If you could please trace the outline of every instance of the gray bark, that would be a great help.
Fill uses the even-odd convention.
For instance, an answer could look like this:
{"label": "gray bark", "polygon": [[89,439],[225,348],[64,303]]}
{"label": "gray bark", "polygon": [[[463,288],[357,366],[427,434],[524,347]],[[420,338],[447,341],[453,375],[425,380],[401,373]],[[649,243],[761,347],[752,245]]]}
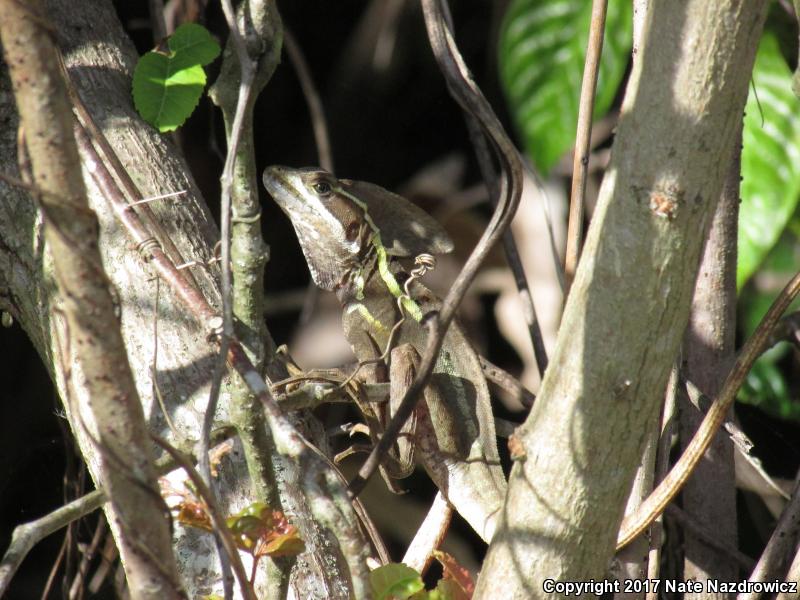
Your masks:
{"label": "gray bark", "polygon": [[[179,153],[168,140],[138,118],[132,105],[130,80],[137,53],[120,26],[110,1],[74,2],[67,0],[47,0],[47,17],[53,25],[72,79],[84,102],[145,197],[182,190],[188,192],[179,198],[153,202],[149,205],[184,259],[202,263],[191,271],[203,294],[214,307],[220,303],[216,268],[201,265],[209,260],[219,233]],[[194,321],[163,283],[157,308],[155,304],[155,280],[99,192],[84,164],[84,177],[91,207],[97,214],[100,226],[100,254],[118,301],[123,339],[149,427],[174,443],[197,438],[208,396],[209,379],[216,359],[214,348],[206,341],[207,327]],[[49,254],[42,238],[40,216],[26,193],[0,183],[0,307],[9,311],[26,330],[52,377],[62,398],[66,397],[61,365],[54,362],[56,344],[55,325],[47,305],[53,289]],[[297,560],[292,588],[303,598],[348,597],[348,577],[342,573],[334,544],[313,520],[297,490],[281,489],[284,508],[298,526],[309,550]],[[176,526],[174,546],[189,597],[218,590],[214,543],[208,534]],[[16,137],[17,119],[5,71],[0,78],[0,113],[5,121],[0,129],[0,169],[7,173],[17,173]],[[220,486],[227,512],[232,512],[251,502],[247,472],[238,452],[223,459]],[[94,478],[97,482],[101,467],[96,452],[72,413],[71,425]],[[182,440],[170,434],[154,396],[155,382]],[[153,323],[156,307],[159,317],[156,381],[150,376],[154,352]],[[227,420],[227,399],[223,396],[217,418]],[[77,387],[71,393],[80,403],[86,392]],[[116,528],[112,514],[107,510],[112,529]]]}
{"label": "gray bark", "polygon": [[[734,140],[734,155],[725,184],[712,221],[697,279],[689,324],[684,344],[684,375],[710,397],[715,397],[734,361],[736,322],[736,254],[739,196],[741,135]],[[724,431],[720,430],[683,490],[683,508],[695,520],[709,527],[716,535],[718,540],[731,548],[737,548],[736,492],[732,441]],[[738,579],[738,566],[732,558],[709,546],[687,529],[684,533],[684,579],[732,581]],[[704,416],[684,394],[681,399],[681,440],[684,448],[692,438]],[[700,594],[687,593],[685,598],[725,598],[729,594],[704,592]]]}
{"label": "gray bark", "polygon": [[[21,144],[31,163],[24,175],[41,191],[36,198],[43,217],[44,241],[51,252],[53,277],[58,285],[47,307],[60,334],[54,352],[57,361],[69,370],[62,374],[66,384],[66,404],[73,416],[78,413],[86,436],[92,440],[98,463],[97,475],[110,500],[109,512],[116,514],[115,529],[133,600],[179,600],[184,598],[171,545],[170,526],[159,491],[144,415],[127,358],[108,281],[102,267],[98,246],[98,220],[89,209],[73,132],[73,119],[67,89],[61,74],[57,50],[49,30],[42,24],[43,6],[40,0],[30,0],[24,6],[17,2],[2,0],[0,4],[0,31],[21,123]],[[80,401],[71,394],[73,387],[82,389]]]}
{"label": "gray bark", "polygon": [[674,2],[663,0],[650,4],[638,57],[628,85],[613,153],[563,319],[556,350],[531,415],[517,432],[522,452],[512,469],[505,508],[478,583],[475,598],[557,598],[560,594],[543,590],[544,580],[583,581],[603,579],[611,559],[628,492],[644,448],[646,430],[656,417],[671,367],[685,330],[705,233],[729,166],[734,137],[744,106],[752,66],[767,7],[765,1]]}

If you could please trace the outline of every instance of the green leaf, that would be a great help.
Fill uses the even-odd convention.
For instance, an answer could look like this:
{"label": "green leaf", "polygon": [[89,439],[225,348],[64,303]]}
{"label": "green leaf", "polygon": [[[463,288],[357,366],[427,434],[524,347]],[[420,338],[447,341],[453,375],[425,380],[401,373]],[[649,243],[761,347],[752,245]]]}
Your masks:
{"label": "green leaf", "polygon": [[762,38],[756,58],[753,74],[755,92],[751,89],[747,102],[743,133],[741,202],[739,219],[737,285],[740,289],[759,266],[786,226],[800,198],[800,100],[793,94],[791,86],[791,72],[780,52],[777,41],[773,34],[766,32]]}
{"label": "green leaf", "polygon": [[744,384],[737,397],[739,401],[755,406],[775,417],[787,420],[800,421],[800,402],[792,398],[786,379],[780,367],[777,363],[786,354],[789,349],[787,344],[780,344],[763,355],[756,361],[747,376]]}
{"label": "green leaf", "polygon": [[[499,58],[501,80],[516,125],[531,159],[544,176],[574,144],[581,84],[591,16],[591,2],[584,0],[512,0],[504,18],[500,36]],[[609,0],[604,40],[595,102],[594,119],[602,117],[611,106],[628,63],[632,41],[632,13],[630,0]]]}
{"label": "green leaf", "polygon": [[179,27],[168,40],[169,52],[151,51],[141,57],[134,72],[133,83],[133,97],[136,108],[142,118],[163,132],[173,130],[182,125],[197,105],[206,83],[206,76],[202,67],[215,59],[219,54],[220,50],[219,46],[204,28],[195,24],[184,24]]}
{"label": "green leaf", "polygon": [[[740,331],[746,339],[752,335],[774,301],[779,291],[791,278],[797,271],[797,266],[800,262],[800,240],[791,230],[792,222],[798,219],[793,216],[786,229],[764,259],[759,268],[759,277],[763,276],[763,284],[760,280],[754,281],[755,285],[745,286],[740,292],[738,298],[738,326]],[[787,313],[800,308],[800,299],[795,299],[788,308]]]}
{"label": "green leaf", "polygon": [[178,27],[169,38],[169,48],[174,54],[176,67],[199,65],[204,66],[214,61],[220,53],[220,46],[205,28],[195,23],[187,23]]}
{"label": "green leaf", "polygon": [[450,579],[440,579],[437,583],[436,589],[431,592],[431,600],[468,600],[469,596],[465,596],[463,589],[459,587],[457,583]]}
{"label": "green leaf", "polygon": [[424,589],[424,585],[419,573],[413,569],[401,563],[391,563],[380,567],[370,572],[370,583],[376,600],[382,600],[393,598],[400,600],[405,600]]}

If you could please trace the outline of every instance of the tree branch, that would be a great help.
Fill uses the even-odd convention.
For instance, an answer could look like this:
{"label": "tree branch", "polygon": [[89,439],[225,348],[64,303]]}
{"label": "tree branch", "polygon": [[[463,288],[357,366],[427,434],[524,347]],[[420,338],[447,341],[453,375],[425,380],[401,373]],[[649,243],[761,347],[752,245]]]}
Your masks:
{"label": "tree branch", "polygon": [[655,2],[649,11],[639,55],[626,90],[612,156],[566,306],[555,352],[530,416],[517,431],[518,451],[510,477],[506,506],[478,581],[475,597],[557,597],[541,590],[542,581],[550,576],[566,581],[602,579],[615,548],[618,526],[646,438],[644,433],[658,412],[671,365],[678,350],[686,323],[706,226],[721,188],[733,145],[733,137],[745,103],[749,78],[766,11],[766,2],[688,0],[684,3]]}
{"label": "tree branch", "polygon": [[588,42],[579,103],[578,123],[574,153],[565,265],[565,274],[568,291],[574,277],[581,249],[582,234],[584,223],[584,211],[592,126],[594,112],[595,96],[602,50],[607,7],[607,0],[593,0]]}
{"label": "tree branch", "polygon": [[449,91],[465,112],[472,114],[479,122],[495,153],[503,173],[500,179],[497,206],[485,231],[443,301],[439,314],[428,320],[428,337],[417,375],[409,387],[384,433],[350,485],[350,493],[355,496],[360,492],[396,439],[401,429],[410,416],[431,374],[446,332],[465,293],[485,258],[510,224],[518,205],[522,189],[522,168],[516,148],[507,136],[490,106],[474,82],[446,25],[443,8],[445,0],[422,0],[423,13],[433,53],[447,82]]}
{"label": "tree branch", "polygon": [[84,419],[99,447],[100,482],[109,495],[113,516],[119,526],[118,539],[131,591],[136,599],[184,598],[172,549],[169,525],[159,493],[143,410],[135,386],[97,244],[98,220],[88,205],[73,133],[72,116],[59,66],[58,51],[52,41],[52,29],[46,23],[42,5],[36,0],[23,4],[14,0],[0,1],[0,31],[36,185],[46,192],[37,199],[44,218],[44,234],[60,293],[50,309],[63,315],[65,353],[59,359],[72,369],[63,375],[68,382],[74,377],[86,385],[86,403],[75,397],[69,413],[74,426]]}

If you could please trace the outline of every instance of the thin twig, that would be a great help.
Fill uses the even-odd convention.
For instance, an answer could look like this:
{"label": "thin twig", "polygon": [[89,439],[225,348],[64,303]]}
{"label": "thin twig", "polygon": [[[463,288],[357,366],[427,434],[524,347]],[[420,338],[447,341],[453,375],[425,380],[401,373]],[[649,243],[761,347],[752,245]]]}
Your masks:
{"label": "thin twig", "polygon": [[768,349],[782,341],[790,343],[796,347],[800,347],[800,311],[795,311],[785,316],[779,321],[770,337],[768,344]]}
{"label": "thin twig", "polygon": [[551,209],[551,200],[546,188],[539,175],[534,170],[530,164],[525,164],[526,171],[536,187],[539,193],[542,204],[542,210],[547,232],[548,244],[551,258],[553,262],[554,269],[561,293],[566,297],[567,284],[563,265],[560,260],[558,248],[555,237],[553,212]]}
{"label": "thin twig", "polygon": [[506,371],[490,362],[490,361],[481,355],[478,356],[482,371],[486,379],[504,390],[521,403],[525,408],[530,409],[535,399],[535,395],[531,392],[515,377]]}
{"label": "thin twig", "polygon": [[107,523],[105,519],[101,518],[97,524],[91,542],[83,553],[79,567],[69,591],[69,599],[72,600],[83,595],[85,586],[85,582],[88,575],[90,564],[94,558],[100,544],[103,540],[106,533]]}
{"label": "thin twig", "polygon": [[[13,576],[28,553],[39,541],[99,508],[108,500],[103,490],[96,490],[70,502],[48,514],[35,520],[18,525],[13,531],[11,541],[0,563],[0,599],[4,595]],[[168,454],[157,460],[155,466],[157,474],[162,475],[174,469],[177,465]],[[212,434],[212,442],[215,446],[231,438],[234,434],[233,428],[228,427],[216,429]]]}
{"label": "thin twig", "polygon": [[101,563],[95,571],[91,579],[87,588],[90,594],[96,594],[106,579],[115,561],[119,555],[113,536],[107,536],[105,545],[100,553]]}
{"label": "thin twig", "polygon": [[[514,278],[524,318],[527,325],[536,363],[540,378],[543,378],[548,363],[548,359],[539,322],[524,267],[522,263],[517,244],[510,226],[503,233],[502,241],[506,258]],[[465,117],[472,142],[485,185],[492,200],[493,206],[497,206],[497,178],[486,139],[475,116],[466,112]]]}
{"label": "thin twig", "polygon": [[257,600],[255,593],[249,583],[244,567],[232,536],[217,500],[189,459],[163,439],[155,434],[151,433],[153,441],[169,454],[178,466],[182,467],[195,487],[197,494],[205,502],[208,513],[214,526],[215,533],[221,541],[228,556],[232,568],[238,581],[242,595],[247,600]]}
{"label": "thin twig", "polygon": [[61,528],[101,507],[106,502],[106,496],[102,491],[96,490],[34,521],[19,525],[13,530],[11,542],[0,564],[0,598],[6,593],[13,576],[28,553],[38,542]]}
{"label": "thin twig", "polygon": [[290,30],[284,26],[284,47],[293,66],[308,107],[317,150],[319,165],[328,172],[334,173],[334,165],[328,126],[320,96],[302,51]]}
{"label": "thin twig", "polygon": [[453,507],[444,497],[440,491],[436,495],[432,504],[426,516],[408,547],[401,562],[423,574],[427,569],[433,559],[433,552],[439,548],[447,532],[453,513]]}
{"label": "thin twig", "polygon": [[[221,206],[221,275],[222,329],[220,333],[220,345],[217,364],[214,369],[207,407],[205,412],[202,431],[199,442],[199,469],[212,497],[216,500],[208,455],[209,445],[209,437],[216,411],[223,378],[227,370],[226,359],[231,340],[234,336],[233,303],[231,267],[231,191],[234,176],[233,172],[239,145],[243,130],[244,119],[252,89],[256,68],[249,56],[236,22],[235,13],[230,0],[221,0],[221,4],[239,61],[241,77],[235,114],[228,141],[228,149],[222,172],[220,196]],[[219,552],[224,590],[226,599],[232,597],[230,582],[230,568],[225,562],[225,557],[220,548]],[[215,532],[218,547],[220,543],[220,532]]]}
{"label": "thin twig", "polygon": [[163,0],[148,0],[148,6],[150,14],[150,20],[152,28],[154,45],[167,36],[167,29],[164,14],[164,4]]}
{"label": "thin twig", "polygon": [[[791,499],[784,508],[773,532],[761,556],[747,579],[751,582],[765,582],[777,579],[783,579],[797,549],[800,536],[800,474],[798,474],[792,494]],[[741,593],[737,596],[737,600],[755,600],[761,595],[754,592]]]}
{"label": "thin twig", "polygon": [[39,600],[45,600],[50,597],[50,593],[57,574],[60,570],[61,564],[66,556],[68,547],[71,543],[70,535],[68,531],[63,540],[58,554],[52,566]]}
{"label": "thin twig", "polygon": [[606,16],[607,0],[593,0],[588,43],[580,97],[576,140],[573,163],[573,171],[565,264],[565,271],[568,289],[573,279],[581,251],[586,187],[595,96],[602,49]]}
{"label": "thin twig", "polygon": [[153,356],[151,366],[151,372],[152,392],[158,404],[167,425],[175,440],[180,440],[180,434],[173,422],[165,403],[158,384],[157,377],[159,338],[158,330],[160,307],[160,278],[155,277],[155,288],[153,326]]}
{"label": "thin twig", "polygon": [[673,468],[647,500],[640,507],[638,511],[624,520],[620,529],[617,545],[618,549],[623,547],[644,531],[649,525],[667,506],[680,490],[707,449],[720,425],[724,422],[727,412],[753,364],[761,354],[778,320],[800,291],[800,272],[798,272],[780,293],[752,335],[744,345],[721,390],[684,452]]}
{"label": "thin twig", "polygon": [[[522,307],[523,315],[527,325],[537,367],[541,379],[543,379],[548,361],[546,350],[533,299],[514,235],[509,226],[503,232],[502,237],[505,254],[513,275],[518,292],[518,297]],[[465,110],[465,119],[485,185],[496,208],[498,202],[497,198],[498,190],[497,179],[490,153],[487,140],[481,129],[480,123],[475,115]],[[448,5],[442,4],[444,17],[451,35],[453,31],[453,25]]]}
{"label": "thin twig", "polygon": [[690,531],[700,540],[729,557],[745,570],[751,568],[753,564],[754,560],[737,549],[719,540],[716,534],[705,525],[692,517],[682,509],[674,505],[669,505],[666,510],[666,514],[677,521],[684,530]]}
{"label": "thin twig", "polygon": [[[754,445],[745,432],[737,425],[733,419],[727,417],[723,424],[733,444],[735,452],[747,462],[770,489],[777,495],[788,501],[790,497],[788,493],[776,483],[773,479],[765,470],[759,458],[753,456],[750,452]],[[705,414],[714,401],[706,395],[692,382],[681,376],[681,384],[685,385],[687,397],[691,403]]]}
{"label": "thin twig", "polygon": [[410,416],[431,374],[443,342],[444,336],[466,291],[488,253],[509,225],[516,211],[522,191],[522,167],[517,152],[488,103],[474,82],[445,24],[442,10],[443,0],[422,0],[423,12],[433,52],[447,82],[451,94],[465,111],[475,114],[492,145],[504,175],[499,181],[498,205],[484,233],[442,303],[440,313],[427,321],[429,333],[417,376],[409,387],[382,437],[349,486],[351,495],[357,495],[363,488],[395,441],[403,426]]}
{"label": "thin twig", "polygon": [[[673,366],[668,385],[662,414],[660,432],[656,456],[656,462],[654,474],[654,484],[658,485],[668,472],[669,468],[669,460],[675,417],[677,395],[679,383],[678,378],[678,364]],[[663,515],[654,522],[651,532],[649,547],[647,570],[647,578],[651,580],[658,579],[660,570],[661,548],[663,536]],[[646,600],[658,600],[658,591],[648,588],[646,592]]]}

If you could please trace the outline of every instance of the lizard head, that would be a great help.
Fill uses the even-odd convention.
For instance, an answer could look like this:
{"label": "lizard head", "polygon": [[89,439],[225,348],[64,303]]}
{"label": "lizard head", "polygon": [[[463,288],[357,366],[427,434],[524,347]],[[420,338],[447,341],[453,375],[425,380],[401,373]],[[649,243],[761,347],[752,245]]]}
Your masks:
{"label": "lizard head", "polygon": [[360,267],[370,249],[379,247],[385,250],[387,255],[412,257],[422,253],[443,254],[452,250],[453,243],[441,226],[426,213],[403,198],[373,184],[337,178],[320,168],[293,168],[273,166],[264,170],[263,181],[266,189],[291,220],[315,283],[323,289],[332,290],[355,268]]}

